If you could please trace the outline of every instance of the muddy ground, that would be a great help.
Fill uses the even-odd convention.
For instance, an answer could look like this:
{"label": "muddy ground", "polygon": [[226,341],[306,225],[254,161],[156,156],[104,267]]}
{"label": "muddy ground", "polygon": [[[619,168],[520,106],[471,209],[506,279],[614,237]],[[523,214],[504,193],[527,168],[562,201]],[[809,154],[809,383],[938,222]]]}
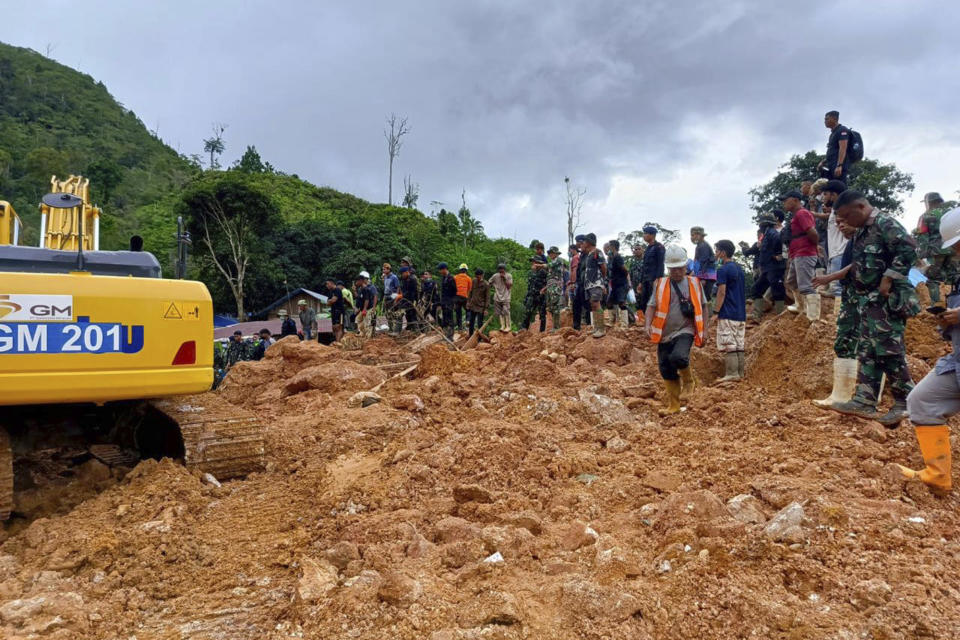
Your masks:
{"label": "muddy ground", "polygon": [[[720,359],[712,345],[695,353],[694,367],[703,385],[684,414],[660,420],[656,411],[662,391],[652,347],[635,328],[595,340],[564,329],[552,334],[494,335],[494,342],[463,353],[378,338],[354,351],[284,340],[270,349],[264,361],[238,364],[219,393],[260,416],[267,429],[267,470],[215,487],[170,460],[143,462],[127,474],[86,461],[58,498],[22,497],[28,517],[15,518],[0,535],[0,637],[195,639],[370,638],[451,640],[473,638],[659,638],[888,639],[960,637],[960,516],[957,494],[936,499],[921,486],[901,482],[893,464],[921,465],[911,426],[889,431],[877,424],[816,409],[809,400],[830,393],[833,327],[786,315],[749,330],[748,380],[723,388],[710,385],[721,372]],[[910,366],[917,380],[947,348],[925,315],[910,322]],[[354,407],[349,399],[419,360],[413,375],[385,382],[378,403]]]}

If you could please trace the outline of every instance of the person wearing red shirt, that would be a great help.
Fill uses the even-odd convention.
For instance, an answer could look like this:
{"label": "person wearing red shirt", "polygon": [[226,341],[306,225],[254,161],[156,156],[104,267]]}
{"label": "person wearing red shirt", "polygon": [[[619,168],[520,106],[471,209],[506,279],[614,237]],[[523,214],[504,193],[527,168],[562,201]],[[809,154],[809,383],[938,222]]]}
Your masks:
{"label": "person wearing red shirt", "polygon": [[790,262],[785,283],[793,292],[797,311],[806,309],[807,318],[812,321],[820,320],[820,297],[812,284],[818,260],[818,236],[815,226],[815,221],[811,212],[802,206],[803,194],[798,190],[791,190],[780,197],[784,210],[790,214],[790,234],[791,238],[788,251]]}

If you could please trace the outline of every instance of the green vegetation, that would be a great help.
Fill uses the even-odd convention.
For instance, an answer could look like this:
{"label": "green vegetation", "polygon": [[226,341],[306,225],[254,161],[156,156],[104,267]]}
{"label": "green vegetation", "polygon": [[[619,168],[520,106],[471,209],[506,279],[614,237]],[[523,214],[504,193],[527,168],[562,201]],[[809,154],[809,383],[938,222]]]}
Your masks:
{"label": "green vegetation", "polygon": [[139,233],[153,241],[162,263],[172,250],[176,222],[158,218],[154,204],[180,189],[199,169],[187,159],[179,155],[146,129],[137,116],[115,100],[103,85],[90,77],[46,58],[33,51],[0,43],[0,198],[11,201],[25,223],[25,242],[33,244],[38,240],[39,222],[38,204],[41,196],[47,192],[51,175],[81,174],[91,179],[92,201],[104,209],[101,231],[101,247],[106,248],[126,247],[130,234]]}
{"label": "green vegetation", "polygon": [[[413,209],[378,204],[276,172],[251,145],[231,169],[202,171],[197,160],[177,154],[146,128],[136,115],[119,104],[98,81],[29,50],[0,44],[0,198],[11,201],[25,223],[25,244],[36,244],[39,227],[38,201],[48,191],[50,175],[80,174],[90,178],[94,203],[102,207],[101,240],[102,249],[124,249],[131,234],[144,236],[145,248],[156,255],[167,274],[173,273],[176,216],[183,215],[195,238],[189,274],[207,283],[218,311],[256,311],[298,286],[319,290],[326,275],[349,281],[363,268],[379,278],[381,264],[409,254],[420,271],[444,260],[454,268],[462,262],[491,274],[499,261],[507,262],[514,275],[514,318],[522,313],[529,250],[510,240],[488,238],[464,202],[458,213],[443,212],[435,219]],[[225,145],[223,124],[215,125],[213,137],[201,142],[215,168]],[[243,244],[244,254],[236,257],[230,249],[231,232]],[[204,241],[204,221],[211,232],[212,253]],[[238,265],[244,268],[242,291],[237,289]],[[223,214],[225,225],[217,223],[217,211]]]}
{"label": "green vegetation", "polygon": [[[481,266],[489,277],[500,260],[507,263],[516,280],[513,298],[516,318],[521,314],[530,251],[512,240],[487,238],[470,219],[465,232],[455,214],[443,223],[414,209],[372,203],[328,188],[318,187],[297,178],[265,170],[251,171],[237,168],[226,171],[206,171],[188,184],[169,215],[187,218],[194,239],[193,266],[196,276],[208,284],[218,309],[239,308],[227,279],[216,263],[230,262],[227,243],[220,240],[233,224],[240,224],[248,230],[242,234],[251,259],[245,268],[244,309],[256,311],[298,286],[321,291],[322,279],[329,276],[351,283],[354,276],[365,269],[378,279],[382,262],[397,264],[401,257],[410,256],[418,270],[433,269],[438,261],[447,261],[453,271],[462,262],[472,270]],[[211,230],[217,255],[216,262],[204,240],[204,228]],[[218,207],[228,215],[219,220],[209,214]],[[256,221],[244,218],[250,211],[256,202]]]}
{"label": "green vegetation", "polygon": [[[848,182],[849,187],[864,193],[872,204],[881,210],[896,215],[903,213],[903,196],[913,192],[914,186],[912,176],[899,170],[894,164],[882,164],[875,159],[865,158],[851,167]],[[777,175],[771,181],[753,188],[749,193],[756,216],[765,211],[771,211],[780,208],[779,196],[791,189],[798,189],[802,181],[808,180],[813,181],[818,177],[817,165],[824,159],[824,155],[812,150],[805,154],[792,156],[788,162],[781,166]]]}

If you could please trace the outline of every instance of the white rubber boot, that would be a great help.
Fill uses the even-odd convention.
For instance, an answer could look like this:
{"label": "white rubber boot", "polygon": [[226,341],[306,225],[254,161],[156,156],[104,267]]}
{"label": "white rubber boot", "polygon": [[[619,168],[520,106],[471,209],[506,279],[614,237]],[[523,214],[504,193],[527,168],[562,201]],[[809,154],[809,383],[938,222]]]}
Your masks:
{"label": "white rubber boot", "polygon": [[851,400],[855,391],[857,381],[858,367],[858,360],[846,358],[834,358],[834,378],[833,387],[831,395],[824,399],[820,400],[813,400],[814,404],[821,407],[828,407],[834,403],[840,403],[847,402]]}
{"label": "white rubber boot", "polygon": [[821,310],[821,298],[819,293],[805,295],[805,306],[807,318],[812,322],[820,320]]}

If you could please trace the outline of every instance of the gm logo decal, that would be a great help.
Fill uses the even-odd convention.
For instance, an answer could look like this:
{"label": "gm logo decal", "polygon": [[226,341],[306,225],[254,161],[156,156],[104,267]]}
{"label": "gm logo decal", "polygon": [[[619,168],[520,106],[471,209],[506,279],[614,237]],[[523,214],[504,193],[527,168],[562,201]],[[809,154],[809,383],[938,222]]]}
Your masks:
{"label": "gm logo decal", "polygon": [[69,322],[73,320],[73,297],[69,295],[6,294],[0,294],[0,320],[7,322],[35,321],[40,320],[50,322]]}

